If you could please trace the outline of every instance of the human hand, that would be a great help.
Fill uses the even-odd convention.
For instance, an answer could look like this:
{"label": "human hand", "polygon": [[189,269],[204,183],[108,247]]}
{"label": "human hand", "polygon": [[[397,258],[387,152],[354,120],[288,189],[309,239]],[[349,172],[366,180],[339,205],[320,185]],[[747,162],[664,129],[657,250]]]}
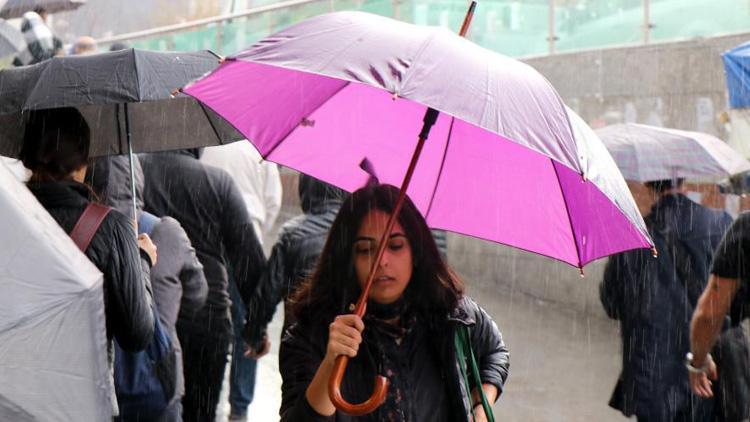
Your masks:
{"label": "human hand", "polygon": [[484,406],[478,405],[474,408],[474,417],[473,421],[476,422],[487,422],[488,420],[483,407]]}
{"label": "human hand", "polygon": [[137,241],[139,248],[143,249],[148,255],[151,261],[152,266],[155,266],[157,261],[157,246],[153,243],[148,235],[144,233],[140,233],[137,238]]}
{"label": "human hand", "polygon": [[361,333],[364,329],[364,324],[359,316],[352,314],[340,315],[329,325],[329,338],[327,346],[326,358],[329,362],[333,362],[337,357],[343,355],[352,358],[356,357],[360,345],[362,341]]}
{"label": "human hand", "polygon": [[718,377],[717,372],[717,368],[715,362],[711,358],[706,372],[697,373],[689,372],[691,390],[698,396],[704,398],[709,398],[713,397],[712,385],[712,381],[716,381]]}
{"label": "human hand", "polygon": [[245,348],[244,357],[250,358],[258,360],[264,356],[268,353],[270,349],[271,343],[267,335],[264,334],[260,348],[255,349],[246,344],[245,343]]}

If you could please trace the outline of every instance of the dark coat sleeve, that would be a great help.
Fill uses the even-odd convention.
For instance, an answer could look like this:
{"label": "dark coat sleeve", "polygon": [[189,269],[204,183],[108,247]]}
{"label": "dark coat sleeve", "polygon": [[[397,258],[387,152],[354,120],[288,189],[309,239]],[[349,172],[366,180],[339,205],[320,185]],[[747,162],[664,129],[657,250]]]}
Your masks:
{"label": "dark coat sleeve", "polygon": [[247,305],[258,284],[259,279],[265,268],[265,258],[262,247],[254,230],[253,225],[245,204],[237,187],[227,173],[225,181],[225,192],[223,204],[223,212],[221,224],[223,241],[229,263],[233,270],[238,289],[243,301]]}
{"label": "dark coat sleeve", "polygon": [[205,302],[208,291],[208,285],[203,271],[203,267],[197,257],[194,249],[186,233],[177,220],[169,217],[163,217],[162,224],[167,224],[175,239],[174,243],[179,250],[177,255],[181,260],[181,266],[179,272],[179,278],[182,288],[182,295],[180,307],[181,312],[194,313],[201,309]]}
{"label": "dark coat sleeve", "polygon": [[325,349],[328,337],[322,332],[312,333],[310,329],[305,329],[299,324],[293,324],[282,340],[279,353],[279,369],[282,376],[282,402],[280,412],[281,422],[315,421],[335,421],[335,414],[329,417],[318,414],[309,404],[305,395],[308,387],[312,381],[325,354]]}
{"label": "dark coat sleeve", "polygon": [[600,300],[607,315],[611,318],[616,320],[621,318],[625,292],[624,290],[628,284],[627,278],[628,274],[625,254],[619,254],[609,258],[605,268],[603,279],[600,285]]}
{"label": "dark coat sleeve", "polygon": [[467,307],[475,321],[475,325],[471,330],[471,336],[472,348],[475,354],[477,360],[480,377],[483,383],[489,383],[497,387],[498,390],[501,394],[505,382],[509,374],[510,358],[509,352],[502,338],[502,335],[496,324],[488,314],[477,304],[472,300],[468,298],[462,299],[467,303]]}
{"label": "dark coat sleeve", "polygon": [[105,220],[108,224],[109,230],[97,232],[97,236],[105,236],[99,240],[104,241],[111,251],[109,258],[100,268],[104,274],[107,299],[107,318],[114,337],[125,351],[136,351],[144,349],[152,339],[154,330],[154,319],[150,278],[150,261],[137,245],[133,230],[125,216],[112,211]]}
{"label": "dark coat sleeve", "polygon": [[248,313],[244,336],[250,344],[254,344],[264,335],[268,324],[272,319],[278,304],[282,299],[284,289],[287,283],[287,268],[285,248],[287,239],[282,235],[279,241],[274,246],[268,263],[248,306]]}

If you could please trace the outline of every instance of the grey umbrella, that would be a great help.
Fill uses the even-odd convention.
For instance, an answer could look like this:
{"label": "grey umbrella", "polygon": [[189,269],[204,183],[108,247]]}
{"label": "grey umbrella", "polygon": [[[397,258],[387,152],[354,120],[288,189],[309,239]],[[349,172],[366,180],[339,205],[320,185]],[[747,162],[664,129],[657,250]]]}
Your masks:
{"label": "grey umbrella", "polygon": [[703,180],[718,180],[742,172],[750,170],[750,163],[720,139],[708,134],[703,133],[664,128],[639,124],[617,124],[598,129],[596,132],[609,151],[626,180],[643,182],[681,178]]}
{"label": "grey umbrella", "polygon": [[4,20],[0,19],[0,58],[15,54],[23,49],[25,45],[25,41],[21,32]]}
{"label": "grey umbrella", "polygon": [[0,18],[8,19],[21,17],[25,13],[33,10],[38,7],[44,8],[47,13],[55,13],[63,11],[75,10],[82,5],[85,4],[85,0],[0,0]]}
{"label": "grey umbrella", "polygon": [[218,66],[219,58],[210,52],[166,53],[132,49],[85,56],[56,57],[35,65],[0,70],[0,155],[17,158],[23,142],[25,123],[29,110],[65,107],[75,107],[84,115],[91,129],[91,155],[96,156],[181,149],[225,144],[242,139],[242,135],[217,115],[190,97],[181,95],[174,96],[175,91]]}

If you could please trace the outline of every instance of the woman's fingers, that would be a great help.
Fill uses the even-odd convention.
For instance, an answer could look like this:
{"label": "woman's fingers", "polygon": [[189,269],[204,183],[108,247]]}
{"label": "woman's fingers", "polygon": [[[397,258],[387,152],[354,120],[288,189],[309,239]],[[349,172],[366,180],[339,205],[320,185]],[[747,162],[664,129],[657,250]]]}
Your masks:
{"label": "woman's fingers", "polygon": [[357,353],[362,340],[361,332],[364,328],[361,318],[355,315],[339,315],[329,327],[329,332],[328,351],[335,357],[341,355],[345,355],[351,357],[355,357]]}
{"label": "woman's fingers", "polygon": [[354,328],[361,333],[364,329],[364,324],[359,316],[352,314],[348,314],[344,315],[340,315],[335,318],[334,323],[340,323]]}

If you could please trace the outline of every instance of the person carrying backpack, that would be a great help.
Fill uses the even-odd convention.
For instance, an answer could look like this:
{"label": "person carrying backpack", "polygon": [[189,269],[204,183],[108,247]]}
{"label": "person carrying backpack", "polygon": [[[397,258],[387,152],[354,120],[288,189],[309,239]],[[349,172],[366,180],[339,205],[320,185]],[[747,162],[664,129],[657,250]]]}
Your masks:
{"label": "person carrying backpack", "polygon": [[[158,319],[154,338],[145,351],[133,354],[125,352],[118,354],[115,363],[115,384],[121,411],[119,421],[182,421],[181,400],[185,390],[181,347],[175,326],[179,313],[191,314],[197,312],[204,304],[208,289],[202,266],[183,228],[175,219],[168,217],[161,218],[142,210],[143,173],[138,158],[134,156],[134,170],[138,219],[138,232],[148,234],[159,249],[159,260],[151,271],[151,280]],[[129,159],[126,155],[95,158],[86,177],[103,202],[124,213],[133,214]]]}
{"label": "person carrying backpack", "polygon": [[[103,274],[104,300],[109,363],[113,362],[112,341],[114,338],[125,351],[138,351],[144,349],[151,341],[154,331],[154,315],[152,309],[152,297],[149,277],[151,268],[157,260],[156,248],[147,235],[139,236],[137,242],[129,218],[114,210],[99,207],[96,223],[96,230],[91,231],[84,253]],[[20,155],[24,165],[33,172],[27,186],[41,204],[67,233],[71,233],[85,211],[92,202],[93,192],[83,182],[87,167],[90,141],[89,127],[81,114],[73,107],[45,110],[31,111],[24,135],[24,144]]]}

